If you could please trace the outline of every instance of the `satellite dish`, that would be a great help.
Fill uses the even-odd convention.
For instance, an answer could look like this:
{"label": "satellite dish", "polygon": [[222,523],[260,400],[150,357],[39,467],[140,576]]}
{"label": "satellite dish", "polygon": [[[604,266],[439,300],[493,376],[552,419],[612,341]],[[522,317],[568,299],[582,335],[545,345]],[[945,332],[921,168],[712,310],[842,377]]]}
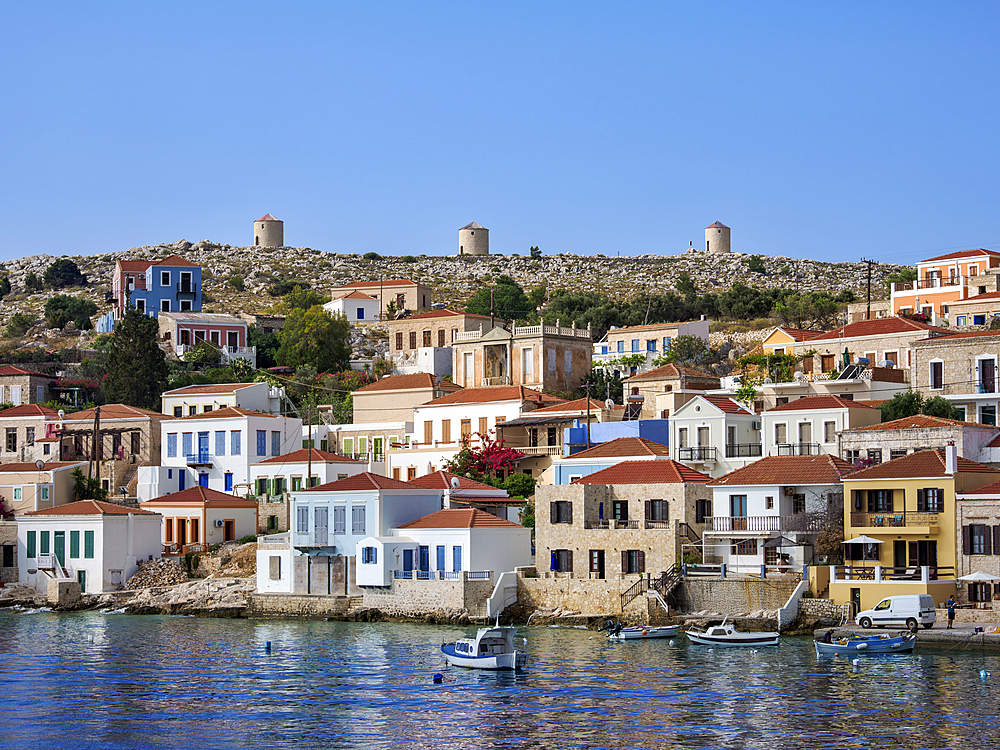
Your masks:
{"label": "satellite dish", "polygon": [[65,416],[65,414],[64,410],[60,409],[58,412],[58,416],[59,420],[63,420]]}
{"label": "satellite dish", "polygon": [[459,477],[455,476],[451,478],[450,482],[452,489],[456,489],[456,490],[460,488],[460,482]]}
{"label": "satellite dish", "polygon": [[796,371],[793,373],[793,377],[797,380],[802,378],[804,373],[801,371]]}
{"label": "satellite dish", "polygon": [[773,382],[773,380],[769,377],[765,377],[763,381],[764,384],[772,384]]}
{"label": "satellite dish", "polygon": [[609,398],[603,403],[605,403],[605,407],[609,410],[613,409],[615,404],[614,403],[613,399]]}
{"label": "satellite dish", "polygon": [[39,459],[35,461],[35,467],[40,471],[44,469],[45,464],[43,460]]}

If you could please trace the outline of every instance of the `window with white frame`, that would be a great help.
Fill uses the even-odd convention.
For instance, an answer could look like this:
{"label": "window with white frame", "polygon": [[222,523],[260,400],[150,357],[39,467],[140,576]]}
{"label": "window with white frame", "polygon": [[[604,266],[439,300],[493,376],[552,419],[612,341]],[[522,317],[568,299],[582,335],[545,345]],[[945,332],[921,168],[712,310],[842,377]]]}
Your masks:
{"label": "window with white frame", "polygon": [[929,363],[929,387],[933,390],[939,390],[943,389],[943,360],[934,360]]}
{"label": "window with white frame", "polygon": [[836,421],[824,421],[824,442],[828,444],[835,442],[836,438]]}

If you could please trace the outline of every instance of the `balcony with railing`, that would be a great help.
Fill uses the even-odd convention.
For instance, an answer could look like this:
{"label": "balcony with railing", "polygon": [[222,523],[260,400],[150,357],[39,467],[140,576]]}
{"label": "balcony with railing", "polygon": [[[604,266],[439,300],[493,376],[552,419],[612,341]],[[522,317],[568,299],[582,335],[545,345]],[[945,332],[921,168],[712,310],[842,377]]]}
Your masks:
{"label": "balcony with railing", "polygon": [[197,284],[193,282],[178,282],[175,286],[177,296],[196,296],[197,292]]}
{"label": "balcony with railing", "polygon": [[492,577],[492,571],[450,571],[416,570],[392,570],[392,578],[399,580],[417,580],[432,581],[436,580],[459,581],[471,581],[475,580],[482,581],[489,581]]}
{"label": "balcony with railing", "polygon": [[184,455],[187,466],[212,466],[211,454],[206,451],[204,452],[198,452]]}
{"label": "balcony with railing", "polygon": [[892,283],[892,293],[898,293],[913,292],[928,289],[946,289],[964,286],[968,277],[958,275],[945,277],[928,277],[911,281]]}
{"label": "balcony with railing", "polygon": [[782,443],[777,445],[778,456],[800,456],[819,455],[821,446],[817,443],[796,443],[792,444]]}
{"label": "balcony with railing", "polygon": [[717,460],[718,451],[717,447],[703,446],[687,447],[678,449],[678,461],[704,462],[713,462]]}
{"label": "balcony with railing", "polygon": [[905,567],[893,567],[876,565],[852,565],[830,566],[830,582],[864,582],[881,583],[886,582],[899,583],[904,582],[925,584],[931,581],[955,581],[955,569],[951,567],[916,565]]}
{"label": "balcony with railing", "polygon": [[935,529],[935,534],[939,525],[938,512],[900,511],[899,512],[887,511],[889,512],[852,512],[850,520],[851,528],[889,528],[900,530],[911,528],[922,529]]}
{"label": "balcony with railing", "polygon": [[511,380],[510,376],[505,375],[505,376],[486,377],[481,379],[482,387],[504,386],[511,385]]}
{"label": "balcony with railing", "polygon": [[594,520],[584,520],[584,529],[601,530],[646,530],[651,529],[666,530],[673,527],[673,522],[666,520],[642,519],[598,519]]}
{"label": "balcony with railing", "polygon": [[762,445],[759,443],[754,443],[750,444],[726,444],[725,453],[727,458],[758,457],[762,457]]}
{"label": "balcony with railing", "polygon": [[821,524],[821,520],[812,515],[798,515],[786,516],[771,515],[767,516],[722,516],[705,518],[705,533],[748,533],[763,534],[789,532],[813,532],[819,530]]}

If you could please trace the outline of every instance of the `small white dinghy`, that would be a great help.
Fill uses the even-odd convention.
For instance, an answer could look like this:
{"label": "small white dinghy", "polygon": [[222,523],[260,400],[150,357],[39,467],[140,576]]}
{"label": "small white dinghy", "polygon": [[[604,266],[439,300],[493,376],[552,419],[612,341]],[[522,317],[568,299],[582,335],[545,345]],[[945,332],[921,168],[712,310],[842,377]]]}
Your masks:
{"label": "small white dinghy", "polygon": [[677,636],[680,631],[680,625],[664,626],[635,626],[625,627],[615,621],[610,621],[602,630],[607,629],[609,640],[618,641],[664,638],[671,638]]}
{"label": "small white dinghy", "polygon": [[516,650],[514,644],[515,627],[507,626],[501,627],[480,628],[475,638],[458,639],[454,644],[442,644],[441,649],[446,661],[452,665],[478,669],[507,670],[524,669],[528,660],[528,652]]}
{"label": "small white dinghy", "polygon": [[731,624],[727,624],[727,618],[719,625],[713,625],[706,628],[686,631],[686,635],[691,642],[699,645],[729,647],[745,647],[778,645],[780,636],[778,632],[753,632],[739,631]]}

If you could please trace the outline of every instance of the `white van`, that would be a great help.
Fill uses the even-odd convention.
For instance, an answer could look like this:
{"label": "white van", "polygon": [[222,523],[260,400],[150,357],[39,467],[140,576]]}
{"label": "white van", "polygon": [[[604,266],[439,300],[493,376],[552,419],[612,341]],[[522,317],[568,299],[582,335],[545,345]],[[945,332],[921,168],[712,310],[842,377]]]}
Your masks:
{"label": "white van", "polygon": [[926,629],[931,629],[936,621],[935,605],[932,596],[924,594],[890,596],[879,602],[874,608],[860,612],[856,618],[855,623],[863,628],[894,626],[904,626],[915,633],[920,624]]}

